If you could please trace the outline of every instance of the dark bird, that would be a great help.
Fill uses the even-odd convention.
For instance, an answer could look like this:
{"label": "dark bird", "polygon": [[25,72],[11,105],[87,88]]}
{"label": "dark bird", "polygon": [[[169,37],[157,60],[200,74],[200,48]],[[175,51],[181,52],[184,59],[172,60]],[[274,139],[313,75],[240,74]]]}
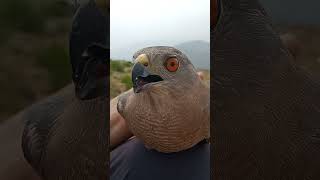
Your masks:
{"label": "dark bird", "polygon": [[283,44],[279,36],[275,31],[269,17],[257,0],[220,0],[217,10],[219,14],[217,23],[211,25],[211,54],[213,61],[213,75],[211,91],[213,95],[212,102],[213,109],[212,116],[213,137],[215,138],[213,149],[213,179],[320,179],[320,87],[319,80],[298,67],[294,62],[288,50]]}
{"label": "dark bird", "polygon": [[25,158],[29,163],[43,179],[69,179],[73,180],[90,179],[106,179],[108,172],[108,160],[109,124],[107,112],[109,107],[107,83],[108,84],[107,69],[108,71],[107,61],[109,57],[108,40],[109,31],[107,18],[103,14],[96,5],[94,1],[90,0],[88,3],[81,5],[77,10],[74,17],[70,39],[70,58],[73,72],[72,76],[73,80],[73,84],[67,87],[58,93],[32,106],[25,112],[21,118],[26,120],[26,123],[22,139],[22,145]]}
{"label": "dark bird", "polygon": [[165,153],[182,151],[190,148],[201,141],[209,138],[210,112],[209,97],[209,89],[199,77],[194,67],[186,56],[175,48],[162,46],[144,48],[134,54],[134,64],[132,72],[133,91],[129,91],[123,95],[119,97],[118,106],[118,111],[124,118],[133,134],[144,142],[147,147]]}

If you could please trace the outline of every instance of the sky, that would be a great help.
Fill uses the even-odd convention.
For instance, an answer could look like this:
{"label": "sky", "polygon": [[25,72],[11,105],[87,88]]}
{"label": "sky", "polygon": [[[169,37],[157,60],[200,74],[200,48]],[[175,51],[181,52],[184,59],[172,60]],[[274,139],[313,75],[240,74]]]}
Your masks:
{"label": "sky", "polygon": [[210,0],[110,0],[111,7],[110,18],[110,35],[111,57],[113,49],[116,50],[128,46],[130,46],[148,41],[151,42],[160,42],[163,44],[167,43],[171,45],[191,40],[203,40],[209,42],[210,36],[209,30],[210,16]]}

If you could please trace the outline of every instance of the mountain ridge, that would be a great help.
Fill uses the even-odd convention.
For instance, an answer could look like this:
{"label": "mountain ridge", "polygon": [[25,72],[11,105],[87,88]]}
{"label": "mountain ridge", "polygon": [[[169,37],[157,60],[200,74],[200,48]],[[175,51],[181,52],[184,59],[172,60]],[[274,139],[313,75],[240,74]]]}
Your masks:
{"label": "mountain ridge", "polygon": [[206,69],[210,69],[210,43],[206,41],[202,40],[189,40],[191,41],[177,42],[153,41],[149,41],[133,44],[135,45],[118,48],[111,49],[111,59],[116,60],[125,60],[130,61],[132,58],[132,54],[138,50],[145,47],[152,46],[171,46],[176,48],[180,50],[187,55],[187,56],[194,65],[197,68]]}

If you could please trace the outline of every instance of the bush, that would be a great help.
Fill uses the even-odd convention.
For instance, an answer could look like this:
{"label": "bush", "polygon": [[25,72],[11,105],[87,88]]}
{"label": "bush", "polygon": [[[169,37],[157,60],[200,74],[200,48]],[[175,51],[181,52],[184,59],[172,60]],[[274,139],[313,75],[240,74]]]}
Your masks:
{"label": "bush", "polygon": [[120,61],[110,61],[110,67],[111,71],[122,72],[124,72],[124,67],[121,63]]}
{"label": "bush", "polygon": [[128,75],[124,75],[121,79],[121,83],[123,83],[126,87],[128,89],[132,88],[132,81],[130,76]]}
{"label": "bush", "polygon": [[133,66],[133,63],[128,61],[123,61],[124,67],[128,68]]}
{"label": "bush", "polygon": [[125,72],[126,68],[130,68],[132,65],[132,63],[128,61],[125,61],[121,60],[123,61],[117,60],[110,60],[110,67],[111,73],[114,72],[119,72],[121,73]]}

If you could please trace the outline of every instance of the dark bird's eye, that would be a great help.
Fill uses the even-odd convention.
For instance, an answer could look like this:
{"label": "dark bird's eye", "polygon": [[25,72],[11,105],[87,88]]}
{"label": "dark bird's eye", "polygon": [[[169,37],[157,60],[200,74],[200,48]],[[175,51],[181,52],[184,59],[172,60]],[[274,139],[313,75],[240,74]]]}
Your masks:
{"label": "dark bird's eye", "polygon": [[166,69],[171,72],[176,72],[178,70],[179,66],[179,60],[178,62],[177,58],[171,58],[167,59],[167,60],[165,64]]}

